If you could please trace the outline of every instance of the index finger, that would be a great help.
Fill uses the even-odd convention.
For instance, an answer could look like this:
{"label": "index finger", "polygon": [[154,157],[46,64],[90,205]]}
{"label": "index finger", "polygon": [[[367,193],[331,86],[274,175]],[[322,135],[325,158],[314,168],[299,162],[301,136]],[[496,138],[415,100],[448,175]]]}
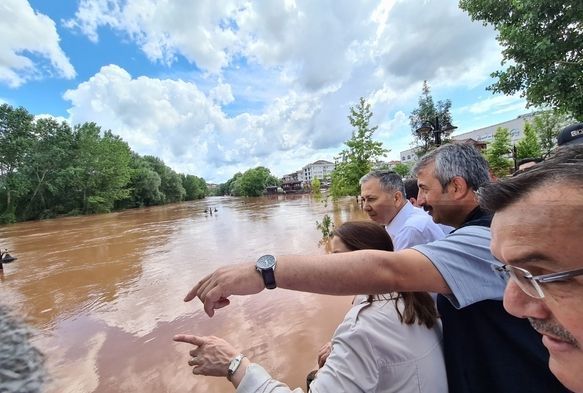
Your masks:
{"label": "index finger", "polygon": [[184,298],[184,302],[188,302],[195,298],[197,295],[199,288],[210,279],[211,275],[212,274],[209,274],[199,281],[188,293]]}
{"label": "index finger", "polygon": [[173,341],[180,342],[189,343],[198,346],[203,345],[205,342],[203,338],[203,337],[196,336],[192,335],[178,334],[173,337]]}

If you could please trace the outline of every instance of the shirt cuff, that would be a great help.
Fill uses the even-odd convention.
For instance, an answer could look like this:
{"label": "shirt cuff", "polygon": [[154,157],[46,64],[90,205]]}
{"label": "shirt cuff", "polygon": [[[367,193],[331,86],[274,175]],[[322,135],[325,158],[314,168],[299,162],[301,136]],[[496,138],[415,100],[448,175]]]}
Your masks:
{"label": "shirt cuff", "polygon": [[258,364],[251,363],[247,368],[243,377],[236,391],[238,393],[250,393],[255,392],[263,385],[272,378],[269,373]]}

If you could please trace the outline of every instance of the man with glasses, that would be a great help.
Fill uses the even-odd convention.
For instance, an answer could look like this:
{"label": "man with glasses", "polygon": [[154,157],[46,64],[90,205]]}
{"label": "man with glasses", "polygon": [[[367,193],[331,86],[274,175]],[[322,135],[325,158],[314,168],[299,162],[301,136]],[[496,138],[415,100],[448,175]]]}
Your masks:
{"label": "man with glasses", "polygon": [[419,184],[419,203],[432,217],[434,222],[458,228],[444,239],[396,252],[365,250],[339,254],[310,256],[274,256],[268,284],[257,271],[263,267],[253,263],[225,266],[204,278],[186,295],[185,302],[200,297],[209,316],[214,315],[214,310],[227,306],[231,295],[247,295],[257,293],[266,288],[278,287],[309,292],[340,295],[352,295],[361,293],[380,294],[392,291],[407,292],[423,291],[443,294],[437,300],[444,327],[444,351],[450,393],[481,392],[485,393],[558,392],[566,391],[548,369],[548,353],[542,345],[540,335],[529,327],[528,322],[510,315],[504,311],[501,302],[506,281],[492,272],[492,265],[499,266],[490,253],[490,216],[479,208],[476,193],[479,187],[489,183],[488,166],[481,154],[471,145],[449,144],[430,152],[421,159],[414,170]]}
{"label": "man with glasses", "polygon": [[562,383],[574,392],[583,392],[583,288],[583,193],[583,143],[578,145],[561,147],[554,157],[534,167],[529,171],[513,178],[490,185],[480,192],[480,201],[483,207],[495,212],[492,224],[491,254],[507,265],[496,268],[510,278],[504,294],[504,305],[507,311],[520,318],[528,318],[533,328],[543,336],[542,341],[550,353],[549,367]]}

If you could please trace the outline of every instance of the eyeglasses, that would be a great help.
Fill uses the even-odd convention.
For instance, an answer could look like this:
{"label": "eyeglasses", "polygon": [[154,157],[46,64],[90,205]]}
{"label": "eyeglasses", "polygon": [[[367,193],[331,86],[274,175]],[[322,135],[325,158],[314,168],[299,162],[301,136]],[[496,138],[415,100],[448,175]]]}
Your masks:
{"label": "eyeglasses", "polygon": [[527,270],[514,266],[505,264],[501,266],[493,266],[493,270],[502,274],[509,278],[513,279],[523,292],[534,298],[541,299],[545,297],[541,284],[563,281],[566,281],[576,276],[583,275],[583,268],[574,270],[542,275],[534,276]]}

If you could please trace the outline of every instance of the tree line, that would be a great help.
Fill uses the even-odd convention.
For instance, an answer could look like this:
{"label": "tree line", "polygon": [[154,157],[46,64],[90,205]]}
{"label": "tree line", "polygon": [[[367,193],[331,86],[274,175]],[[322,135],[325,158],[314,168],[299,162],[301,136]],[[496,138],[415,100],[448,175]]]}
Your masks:
{"label": "tree line", "polygon": [[226,195],[250,197],[262,196],[266,188],[270,186],[281,186],[281,181],[277,177],[273,176],[268,168],[261,166],[247,170],[243,173],[238,172],[230,179],[226,183],[220,184],[216,190],[216,195]]}
{"label": "tree line", "polygon": [[208,193],[206,182],[201,177],[176,173],[159,158],[152,156],[142,156],[132,151],[127,143],[109,130],[103,131],[94,123],[86,123],[74,126],[48,118],[37,119],[24,108],[16,108],[3,103],[0,107],[0,223],[50,218],[58,216],[102,213],[131,208],[157,205],[204,198]]}

